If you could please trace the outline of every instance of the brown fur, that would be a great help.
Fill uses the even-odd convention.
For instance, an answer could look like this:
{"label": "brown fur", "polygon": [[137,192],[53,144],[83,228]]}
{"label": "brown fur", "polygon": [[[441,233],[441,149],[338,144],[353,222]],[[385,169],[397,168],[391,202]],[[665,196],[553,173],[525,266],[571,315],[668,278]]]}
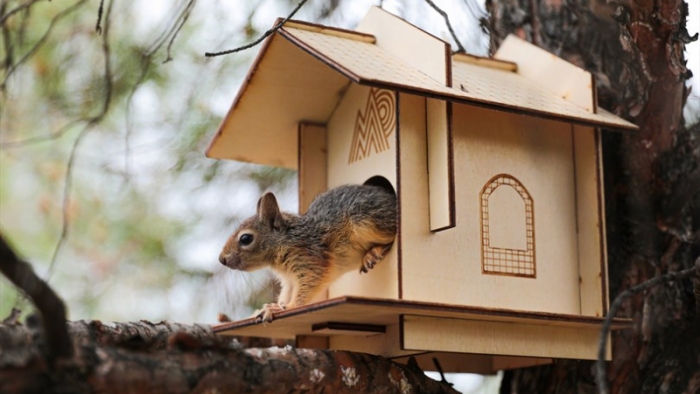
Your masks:
{"label": "brown fur", "polygon": [[220,255],[221,263],[232,269],[250,271],[269,266],[280,280],[282,290],[276,304],[268,304],[254,316],[265,321],[272,321],[272,313],[289,308],[305,305],[342,274],[355,270],[366,273],[387,254],[393,243],[396,232],[396,200],[394,195],[379,187],[366,185],[345,185],[330,190],[320,195],[312,202],[307,213],[302,216],[281,212],[273,193],[268,193],[259,199],[256,215],[244,220],[227,242]]}

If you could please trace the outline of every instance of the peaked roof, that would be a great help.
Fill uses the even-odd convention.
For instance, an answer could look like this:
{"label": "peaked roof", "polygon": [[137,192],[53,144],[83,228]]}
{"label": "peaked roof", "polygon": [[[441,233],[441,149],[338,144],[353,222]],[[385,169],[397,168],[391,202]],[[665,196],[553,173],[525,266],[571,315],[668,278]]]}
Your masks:
{"label": "peaked roof", "polygon": [[[229,112],[207,151],[207,156],[293,168],[297,168],[297,126],[299,122],[326,123],[350,82],[460,103],[476,105],[590,126],[621,130],[634,130],[637,126],[595,106],[595,102],[588,108],[551,91],[538,82],[518,73],[516,63],[455,54],[447,65],[451,68],[451,86],[447,86],[381,48],[373,35],[290,20],[265,42]],[[594,92],[595,88],[591,77],[587,86]]]}

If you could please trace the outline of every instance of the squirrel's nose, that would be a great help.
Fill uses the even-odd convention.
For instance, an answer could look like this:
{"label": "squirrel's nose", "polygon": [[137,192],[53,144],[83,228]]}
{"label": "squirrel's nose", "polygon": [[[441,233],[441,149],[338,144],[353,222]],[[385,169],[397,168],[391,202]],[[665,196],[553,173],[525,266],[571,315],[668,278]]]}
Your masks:
{"label": "squirrel's nose", "polygon": [[220,254],[219,259],[219,260],[222,265],[226,265],[227,264],[226,260],[226,256],[224,254]]}

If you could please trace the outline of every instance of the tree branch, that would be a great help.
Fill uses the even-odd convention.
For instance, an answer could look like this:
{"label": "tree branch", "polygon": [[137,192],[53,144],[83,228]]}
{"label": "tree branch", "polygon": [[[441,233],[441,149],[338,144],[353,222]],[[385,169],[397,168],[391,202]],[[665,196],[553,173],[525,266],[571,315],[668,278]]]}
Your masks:
{"label": "tree branch", "polygon": [[12,9],[3,15],[0,16],[0,25],[4,25],[7,20],[13,15],[21,11],[29,8],[35,4],[43,0],[30,0]]}
{"label": "tree branch", "polygon": [[[37,352],[32,339],[24,326],[0,326],[0,346],[8,350],[0,354],[0,392],[8,393],[52,391],[80,393],[97,392],[104,394],[130,392],[207,393],[213,392],[248,393],[426,393],[457,394],[448,384],[432,380],[416,367],[398,364],[378,356],[351,352],[283,347],[241,349],[238,343],[227,337],[215,335],[210,327],[144,322],[107,325],[95,321],[69,323],[68,327],[76,349],[74,358],[49,372],[41,363],[30,362],[36,357],[29,352]],[[2,343],[4,338],[15,338],[9,347]],[[2,368],[11,364],[14,368]]]}
{"label": "tree branch", "polygon": [[65,305],[55,292],[43,281],[37,277],[30,264],[18,258],[15,253],[0,233],[0,270],[11,282],[25,293],[32,300],[42,316],[43,334],[46,338],[47,358],[51,363],[57,358],[71,357],[73,350],[66,326],[66,312]]}
{"label": "tree branch", "polygon": [[[596,380],[599,393],[604,394],[608,394],[609,390],[605,365],[605,351],[609,334],[613,319],[616,315],[624,300],[631,296],[650,289],[660,284],[678,280],[689,277],[696,276],[696,284],[700,275],[700,256],[695,263],[695,267],[677,272],[672,272],[649,280],[626,290],[617,296],[611,305],[609,311],[604,320],[599,340],[598,357],[595,368],[596,370]],[[700,303],[697,293],[696,294],[696,301]]]}
{"label": "tree branch", "polygon": [[196,0],[190,0],[182,13],[176,22],[176,27],[173,32],[169,41],[166,52],[166,58],[162,63],[166,63],[172,60],[171,53],[171,48],[178,34],[181,30],[187,21],[196,2]]}
{"label": "tree branch", "polygon": [[113,2],[114,1],[110,0],[105,17],[105,22],[104,33],[102,36],[102,47],[104,59],[104,70],[103,79],[105,87],[105,96],[102,107],[99,113],[93,117],[89,119],[88,124],[83,128],[74,142],[70,153],[66,168],[66,174],[64,180],[64,186],[62,202],[62,220],[61,233],[50,262],[47,274],[47,281],[50,280],[59,253],[68,236],[69,230],[69,216],[70,192],[72,184],[73,168],[78,148],[81,142],[95,124],[99,123],[108,113],[111,103],[113,92],[112,72],[111,68],[109,36],[110,18]]}
{"label": "tree branch", "polygon": [[99,35],[100,34],[102,33],[102,29],[101,24],[103,13],[104,4],[104,0],[100,0],[100,2],[98,10],[98,16],[96,24],[96,31]]}
{"label": "tree branch", "polygon": [[80,1],[65,9],[54,17],[43,35],[25,55],[16,63],[10,67],[3,80],[2,84],[0,84],[0,90],[4,90],[7,82],[9,78],[17,68],[35,54],[40,47],[44,44],[51,33],[56,24],[62,19],[78,9],[81,6],[87,2],[87,0],[80,0]]}
{"label": "tree branch", "polygon": [[450,33],[455,41],[455,42],[458,47],[457,53],[466,53],[466,51],[457,37],[453,28],[449,20],[447,13],[440,8],[431,0],[425,0],[428,5],[429,5],[444,18],[445,22]]}
{"label": "tree branch", "polygon": [[11,141],[0,143],[0,148],[19,148],[34,144],[48,141],[53,140],[59,138],[65,134],[71,127],[79,123],[85,122],[89,122],[91,118],[81,118],[69,122],[64,125],[55,131],[49,134],[26,138],[26,139],[15,141]]}
{"label": "tree branch", "polygon": [[210,53],[212,52],[206,52],[205,55],[207,57],[213,57],[220,56],[237,52],[256,46],[269,36],[274,33],[296,14],[296,12],[309,0],[301,0],[290,14],[286,18],[282,20],[278,23],[272,28],[266,31],[260,38],[253,42],[246,45],[241,46],[234,49],[218,52]]}
{"label": "tree branch", "polygon": [[81,141],[88,132],[90,128],[90,124],[87,124],[80,132],[73,144],[66,167],[66,171],[64,179],[64,184],[62,201],[61,220],[61,232],[50,261],[46,276],[48,282],[51,278],[57,259],[59,253],[68,236],[70,223],[69,222],[70,191],[71,189],[73,176],[73,167],[76,157],[76,153]]}

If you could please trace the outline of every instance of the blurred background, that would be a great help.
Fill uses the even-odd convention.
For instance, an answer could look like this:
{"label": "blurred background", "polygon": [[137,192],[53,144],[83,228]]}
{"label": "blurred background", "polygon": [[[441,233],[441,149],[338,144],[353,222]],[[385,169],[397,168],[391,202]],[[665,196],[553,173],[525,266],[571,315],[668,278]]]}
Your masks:
{"label": "blurred background", "polygon": [[[230,49],[255,40],[299,2],[287,0],[226,1],[164,0],[104,1],[100,35],[96,31],[100,1],[0,0],[1,29],[0,61],[0,231],[67,302],[70,320],[99,319],[104,321],[169,320],[184,323],[215,323],[219,311],[235,318],[245,317],[273,296],[269,272],[246,274],[224,269],[217,260],[220,249],[239,221],[253,213],[258,198],[264,191],[274,191],[284,210],[296,212],[296,175],[294,171],[205,158],[203,152],[229,108],[260,46],[230,55],[208,58],[203,53]],[[454,45],[442,17],[423,1],[310,0],[293,18],[352,29],[372,5],[379,5]],[[470,54],[488,55],[488,38],[478,22],[485,14],[482,0],[434,0],[449,15],[457,36]],[[698,74],[700,49],[697,42],[688,46],[687,57],[695,75],[685,118],[697,119],[700,109]],[[0,319],[8,315],[14,306],[29,314],[31,307],[4,278],[0,278]],[[700,13],[697,1],[690,0],[690,34],[697,32]],[[477,390],[467,383],[462,390]],[[471,379],[481,385],[494,384]]]}
{"label": "blurred background", "polygon": [[[295,171],[205,158],[204,151],[230,106],[260,46],[230,55],[208,58],[203,53],[229,49],[251,42],[271,27],[277,17],[288,15],[298,2],[286,0],[240,1],[145,0],[130,2],[104,1],[101,36],[95,31],[100,1],[68,2],[39,1],[6,17],[3,21],[0,84],[0,229],[16,248],[67,302],[71,319],[97,319],[119,321],[139,319],[213,323],[220,311],[234,318],[247,317],[256,306],[273,298],[268,273],[244,274],[223,268],[217,260],[221,247],[241,219],[253,214],[258,197],[267,190],[277,193],[283,210],[297,211]],[[376,1],[310,1],[294,17],[300,19],[352,29]],[[463,43],[475,54],[487,54],[487,37],[479,30],[478,18],[484,12],[476,2],[445,1]],[[440,15],[423,2],[385,1],[382,6],[445,39],[451,39]],[[0,316],[7,316],[12,306],[27,306],[8,282],[0,278]],[[2,15],[31,2],[2,0]],[[67,179],[69,198],[64,208]]]}

